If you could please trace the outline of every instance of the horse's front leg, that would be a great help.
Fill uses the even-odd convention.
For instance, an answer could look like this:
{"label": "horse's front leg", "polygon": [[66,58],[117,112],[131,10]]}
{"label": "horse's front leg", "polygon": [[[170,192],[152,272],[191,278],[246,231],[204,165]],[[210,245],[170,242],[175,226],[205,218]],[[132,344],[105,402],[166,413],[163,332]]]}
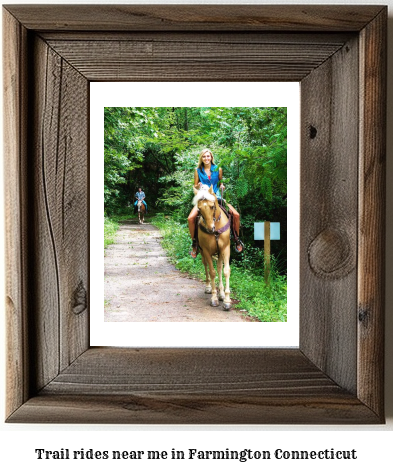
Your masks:
{"label": "horse's front leg", "polygon": [[222,301],[224,300],[225,296],[224,288],[223,283],[222,277],[223,259],[222,253],[220,252],[217,263],[217,270],[219,278],[219,300]]}
{"label": "horse's front leg", "polygon": [[214,268],[213,261],[210,255],[206,255],[205,257],[209,268],[211,284],[212,289],[211,306],[215,307],[219,306],[219,302],[217,296],[217,291],[216,287],[215,282],[216,273]]}
{"label": "horse's front leg", "polygon": [[206,281],[205,293],[207,294],[211,294],[212,292],[212,288],[211,283],[209,270],[206,259],[205,258],[203,254],[202,255],[202,262],[203,264],[205,269]]}
{"label": "horse's front leg", "polygon": [[223,258],[224,262],[224,275],[226,280],[225,293],[225,297],[223,303],[223,309],[228,311],[231,307],[230,290],[229,284],[230,276],[230,267],[229,263],[230,257],[230,249],[229,245],[228,245],[224,252]]}

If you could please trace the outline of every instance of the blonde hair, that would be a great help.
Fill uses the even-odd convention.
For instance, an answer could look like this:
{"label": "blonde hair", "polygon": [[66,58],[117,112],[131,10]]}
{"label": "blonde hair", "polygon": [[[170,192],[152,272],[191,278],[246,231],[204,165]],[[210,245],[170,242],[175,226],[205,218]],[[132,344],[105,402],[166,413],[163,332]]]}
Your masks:
{"label": "blonde hair", "polygon": [[212,158],[211,163],[213,165],[215,165],[214,160],[214,158],[213,154],[211,150],[207,148],[206,148],[202,150],[199,156],[198,165],[197,167],[201,169],[203,168],[203,164],[202,159],[203,155],[207,152],[209,152]]}

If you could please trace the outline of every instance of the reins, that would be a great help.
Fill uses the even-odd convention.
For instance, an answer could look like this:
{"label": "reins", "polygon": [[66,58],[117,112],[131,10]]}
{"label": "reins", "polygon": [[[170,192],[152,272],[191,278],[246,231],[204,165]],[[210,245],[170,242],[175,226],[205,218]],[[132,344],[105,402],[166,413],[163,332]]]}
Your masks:
{"label": "reins", "polygon": [[224,198],[224,189],[226,188],[221,188],[222,198],[222,203],[227,215],[230,216],[229,209],[226,202]]}
{"label": "reins", "polygon": [[[219,254],[219,250],[218,241],[220,235],[230,228],[231,218],[231,217],[229,213],[227,223],[221,228],[214,231],[208,229],[199,221],[198,225],[199,229],[205,233],[210,235],[214,235],[215,239],[216,239],[217,250],[217,254]],[[221,218],[222,212],[222,210],[221,211],[217,219],[216,220],[215,215],[217,208],[215,203],[213,210],[213,222],[219,222]],[[220,209],[222,209],[221,207],[219,204]]]}

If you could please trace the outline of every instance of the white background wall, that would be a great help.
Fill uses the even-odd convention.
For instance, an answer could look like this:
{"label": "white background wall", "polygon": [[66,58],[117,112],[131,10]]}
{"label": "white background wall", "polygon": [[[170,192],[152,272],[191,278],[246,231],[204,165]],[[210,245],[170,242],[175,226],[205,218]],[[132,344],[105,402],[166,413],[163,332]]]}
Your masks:
{"label": "white background wall", "polygon": [[[0,469],[4,472],[24,470],[35,472],[67,472],[71,469],[79,473],[91,468],[100,473],[115,468],[119,473],[154,469],[171,472],[176,472],[224,469],[228,472],[257,472],[286,469],[296,472],[341,472],[355,469],[359,472],[374,470],[381,472],[392,472],[393,458],[391,453],[393,444],[393,322],[392,318],[393,298],[393,221],[392,217],[393,203],[393,150],[393,80],[393,0],[378,1],[372,0],[366,1],[358,0],[345,2],[333,1],[318,1],[319,4],[372,4],[389,6],[388,90],[387,181],[387,222],[386,362],[386,408],[387,424],[383,426],[193,426],[120,426],[10,425],[0,422]],[[37,447],[52,450],[67,448],[74,450],[87,449],[103,450],[107,449],[132,450],[163,450],[196,448],[201,450],[236,449],[273,450],[279,448],[288,450],[303,449],[357,449],[358,460],[349,461],[250,461],[243,463],[236,461],[104,461],[91,460],[77,461],[37,460],[34,451]],[[234,4],[263,4],[258,1],[173,1],[169,0],[150,2],[146,1],[84,1],[57,1],[57,3],[110,4],[132,3],[141,4],[145,3]],[[268,0],[267,4],[314,4],[308,0],[295,1],[284,1]],[[29,3],[55,3],[51,1],[18,1],[8,0],[6,4]],[[1,347],[4,348],[4,321],[0,325]],[[6,355],[2,348],[0,364],[2,374]],[[0,226],[3,226],[3,204],[1,200],[0,205]],[[0,386],[0,403],[3,408],[4,388]],[[0,249],[3,249],[3,228],[0,227]],[[3,284],[0,284],[0,301],[4,301]],[[0,267],[0,280],[5,271]],[[3,268],[3,258],[0,263]]]}

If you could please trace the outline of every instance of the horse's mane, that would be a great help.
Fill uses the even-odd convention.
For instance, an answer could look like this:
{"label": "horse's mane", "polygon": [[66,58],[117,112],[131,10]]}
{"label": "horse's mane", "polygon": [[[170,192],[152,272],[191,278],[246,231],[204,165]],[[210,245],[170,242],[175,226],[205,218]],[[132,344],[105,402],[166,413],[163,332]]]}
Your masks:
{"label": "horse's mane", "polygon": [[198,201],[206,199],[207,200],[211,201],[215,201],[215,195],[210,193],[209,190],[209,186],[205,185],[202,185],[200,189],[193,199],[193,203],[194,207],[196,205]]}

